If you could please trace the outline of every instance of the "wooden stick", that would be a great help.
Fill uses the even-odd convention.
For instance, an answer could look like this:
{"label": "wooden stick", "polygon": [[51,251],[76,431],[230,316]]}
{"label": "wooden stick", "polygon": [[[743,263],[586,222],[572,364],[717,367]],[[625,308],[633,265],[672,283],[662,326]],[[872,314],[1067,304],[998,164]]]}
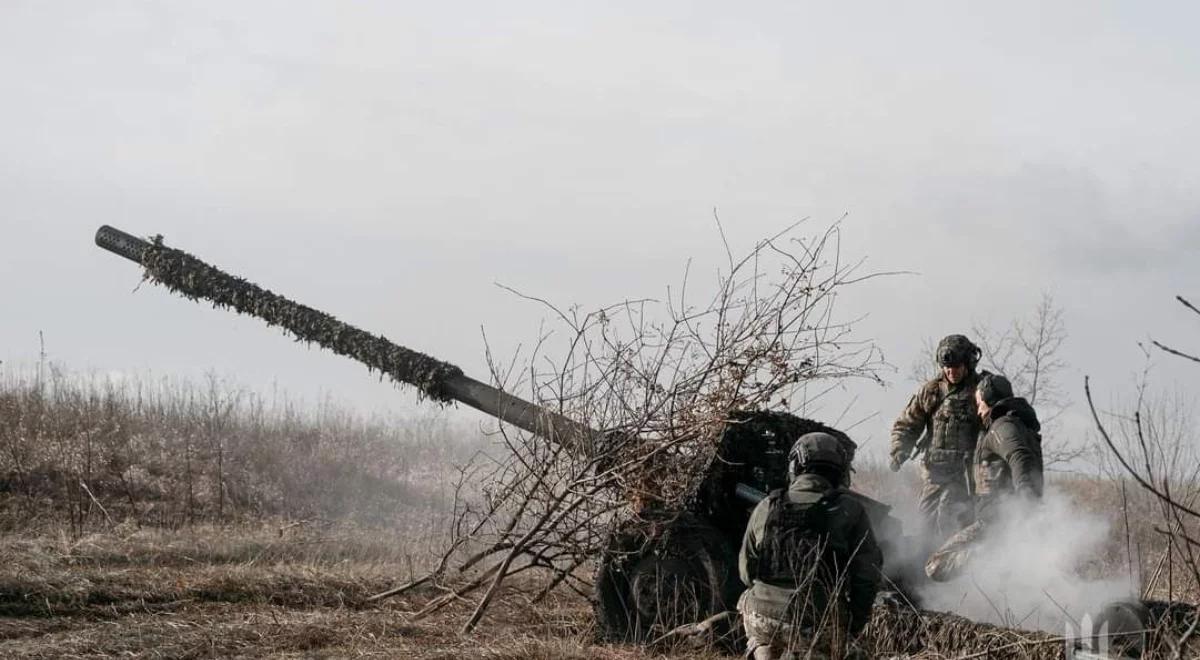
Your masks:
{"label": "wooden stick", "polygon": [[91,500],[103,513],[110,527],[114,525],[112,520],[107,511],[97,499],[83,480],[80,480],[80,485],[87,494]]}

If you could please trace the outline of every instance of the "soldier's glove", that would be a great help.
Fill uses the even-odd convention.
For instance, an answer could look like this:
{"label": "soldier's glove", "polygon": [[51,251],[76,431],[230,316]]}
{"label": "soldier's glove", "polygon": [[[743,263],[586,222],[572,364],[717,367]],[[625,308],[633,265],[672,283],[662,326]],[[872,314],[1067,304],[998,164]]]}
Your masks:
{"label": "soldier's glove", "polygon": [[894,472],[898,472],[905,461],[906,457],[901,454],[893,454],[890,458],[889,466],[890,470]]}

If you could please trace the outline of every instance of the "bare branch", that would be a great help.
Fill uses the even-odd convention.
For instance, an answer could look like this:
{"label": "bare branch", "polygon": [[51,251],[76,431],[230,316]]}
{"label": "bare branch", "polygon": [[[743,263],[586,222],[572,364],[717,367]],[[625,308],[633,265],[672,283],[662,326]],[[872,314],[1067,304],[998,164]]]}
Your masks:
{"label": "bare branch", "polygon": [[1179,302],[1189,309],[1198,314],[1200,314],[1200,310],[1181,295],[1177,295],[1176,298]]}
{"label": "bare branch", "polygon": [[1195,362],[1200,363],[1200,358],[1174,349],[1160,343],[1158,341],[1152,340],[1152,344],[1158,348],[1166,352]]}
{"label": "bare branch", "polygon": [[1120,450],[1118,449],[1100,420],[1092,399],[1090,390],[1089,377],[1085,376],[1085,381],[1084,385],[1085,395],[1097,429],[1105,443],[1127,473],[1145,490],[1151,493],[1161,501],[1192,516],[1200,518],[1200,513],[1173,500],[1166,494],[1150,483],[1135,469],[1130,465]]}
{"label": "bare branch", "polygon": [[740,411],[810,404],[847,377],[879,381],[872,369],[881,362],[874,345],[851,338],[852,322],[834,316],[833,299],[845,287],[883,274],[859,273],[862,263],[842,260],[837,223],[808,239],[791,236],[796,224],[754,245],[746,255],[735,256],[715,214],[725,258],[710,292],[696,291],[691,260],[678,287],[668,288],[665,303],[651,298],[627,300],[589,311],[496,285],[547,310],[551,320],[522,354],[499,365],[489,344],[486,353],[494,384],[603,432],[594,453],[576,453],[500,424],[493,433],[501,454],[480,457],[492,475],[480,489],[484,502],[456,510],[455,534],[441,563],[422,583],[435,582],[450,570],[444,562],[456,556],[457,576],[468,581],[433,600],[417,614],[422,616],[483,590],[462,630],[474,631],[511,576],[521,571],[545,578],[532,598],[539,599],[561,584],[573,589],[583,582],[576,570],[605,551],[611,531],[648,511],[682,511],[713,464],[718,441],[731,418]]}

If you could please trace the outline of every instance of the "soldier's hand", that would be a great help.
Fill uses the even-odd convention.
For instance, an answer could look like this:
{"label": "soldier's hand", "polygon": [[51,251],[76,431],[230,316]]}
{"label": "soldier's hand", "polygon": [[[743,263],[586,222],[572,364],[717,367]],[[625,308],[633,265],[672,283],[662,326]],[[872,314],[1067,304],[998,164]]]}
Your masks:
{"label": "soldier's hand", "polygon": [[889,468],[894,472],[898,472],[905,461],[905,457],[899,454],[895,454],[890,457]]}

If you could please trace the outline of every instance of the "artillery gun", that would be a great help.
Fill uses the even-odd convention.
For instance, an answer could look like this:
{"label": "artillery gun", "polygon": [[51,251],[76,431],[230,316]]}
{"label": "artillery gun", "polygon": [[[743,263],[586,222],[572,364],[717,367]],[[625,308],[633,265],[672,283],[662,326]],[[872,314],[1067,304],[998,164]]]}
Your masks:
{"label": "artillery gun", "polygon": [[[787,456],[794,441],[806,432],[823,431],[841,439],[850,453],[856,446],[845,434],[822,423],[781,412],[744,411],[728,416],[709,464],[681,507],[669,510],[644,510],[612,534],[598,560],[593,597],[599,631],[610,639],[644,640],[657,631],[668,630],[731,609],[743,588],[736,574],[737,555],[751,509],[767,492],[787,486]],[[609,439],[607,434],[467,376],[458,367],[395,344],[219,270],[182,251],[164,246],[160,236],[148,241],[104,225],[94,237],[98,246],[142,265],[145,276],[192,300],[204,299],[283,328],[301,340],[316,343],[416,388],[422,396],[444,402],[458,402],[576,452],[597,452]],[[898,630],[908,645],[897,652],[919,652],[934,630],[951,640],[963,640],[959,632],[977,625],[954,616],[919,611],[910,604],[900,608],[880,608],[871,625]],[[1132,651],[1146,645],[1140,631],[1167,620],[1176,629],[1195,615],[1194,606],[1148,601],[1111,604],[1101,614],[1117,631],[1134,637],[1125,647]],[[888,506],[856,493],[847,493],[863,502],[882,545],[904,543],[898,521],[890,515]],[[1029,637],[1011,630],[1013,655],[1000,654],[993,657],[1027,657],[1022,650]],[[1099,640],[1080,649],[1076,657],[1112,657],[1081,650],[1103,646]],[[903,580],[906,566],[891,566],[892,579]],[[952,641],[954,651],[966,650],[958,641]],[[991,631],[993,642],[1004,637]]]}
{"label": "artillery gun", "polygon": [[[708,467],[679,510],[643,510],[611,536],[599,560],[593,592],[599,630],[609,638],[637,640],[656,632],[731,609],[743,588],[737,576],[737,555],[752,507],[769,491],[787,486],[787,455],[795,439],[808,432],[823,431],[840,438],[851,452],[855,445],[844,433],[820,423],[782,412],[746,411],[729,416]],[[422,396],[444,402],[456,401],[576,452],[596,452],[607,440],[606,434],[465,375],[459,367],[398,345],[226,273],[186,253],[163,245],[160,236],[148,241],[103,225],[94,238],[99,246],[143,266],[147,277],[193,300],[201,299],[254,316],[390,376],[393,380],[416,387]],[[886,516],[887,507],[876,502],[873,511]]]}

